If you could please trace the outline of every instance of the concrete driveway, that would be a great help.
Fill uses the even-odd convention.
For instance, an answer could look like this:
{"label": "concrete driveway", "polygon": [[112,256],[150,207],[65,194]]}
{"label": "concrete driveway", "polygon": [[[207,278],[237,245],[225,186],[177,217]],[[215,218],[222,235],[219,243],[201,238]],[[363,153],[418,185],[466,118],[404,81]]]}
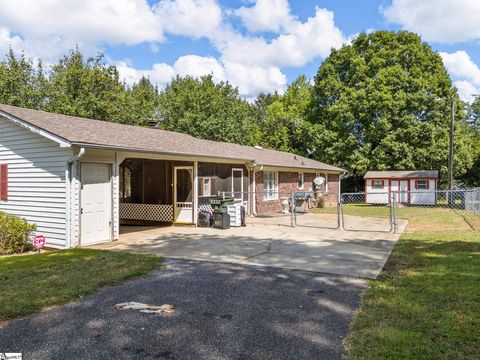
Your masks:
{"label": "concrete driveway", "polygon": [[[385,231],[387,227],[384,219],[351,216],[346,218],[350,227],[358,229],[371,229],[367,231],[350,231],[336,230],[336,215],[306,214],[298,218],[299,227],[291,228],[289,217],[249,218],[247,227],[233,228],[226,230],[207,228],[176,226],[149,229],[133,227],[125,227],[119,241],[93,246],[97,248],[145,253],[153,253],[169,258],[175,258],[252,265],[301,270],[357,277],[376,278],[387,260],[399,236]],[[405,228],[406,222],[401,222],[400,229]]]}
{"label": "concrete driveway", "polygon": [[[95,294],[65,306],[51,308],[29,317],[0,324],[0,352],[22,352],[24,359],[140,359],[193,359],[211,360],[244,359],[272,360],[291,359],[340,359],[344,353],[343,340],[360,302],[362,291],[367,287],[364,279],[259,267],[180,260],[167,260],[165,266],[146,277],[103,289]],[[132,310],[116,310],[113,305],[127,301],[135,301],[156,304],[172,304],[176,310],[173,314],[147,314]]]}

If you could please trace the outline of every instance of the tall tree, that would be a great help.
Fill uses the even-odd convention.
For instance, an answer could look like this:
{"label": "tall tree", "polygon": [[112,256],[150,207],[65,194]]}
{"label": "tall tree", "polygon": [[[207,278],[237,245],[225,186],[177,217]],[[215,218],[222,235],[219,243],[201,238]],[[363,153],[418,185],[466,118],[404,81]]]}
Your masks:
{"label": "tall tree", "polygon": [[242,144],[256,144],[258,137],[258,131],[253,120],[253,110],[250,104],[239,97],[238,90],[227,83],[223,82],[216,84],[213,80],[211,74],[200,78],[186,77],[176,77],[160,95],[160,100],[158,110],[164,129],[187,133],[196,137],[212,140],[231,142]]}
{"label": "tall tree", "polygon": [[262,112],[263,116],[258,119],[261,131],[261,145],[266,147],[284,151],[306,154],[308,146],[309,133],[311,125],[308,121],[308,114],[310,110],[311,102],[312,86],[303,74],[289,85],[285,92],[282,96],[276,94],[268,98],[264,95],[256,99],[256,106],[267,104]]}
{"label": "tall tree", "polygon": [[52,67],[47,88],[47,101],[43,108],[48,111],[69,115],[119,122],[134,123],[138,122],[138,118],[125,118],[127,103],[125,85],[119,81],[119,75],[115,66],[106,65],[102,55],[85,59],[78,50],[73,50],[62,58]]}
{"label": "tall tree", "polygon": [[312,122],[318,124],[316,146],[319,150],[319,157],[330,160],[350,170],[353,175],[362,175],[369,169],[385,170],[396,169],[439,169],[444,180],[447,170],[448,158],[450,97],[454,96],[456,107],[455,171],[457,176],[463,174],[473,162],[471,138],[467,135],[465,117],[459,100],[440,56],[435,52],[415,34],[406,31],[396,32],[379,31],[369,34],[362,33],[352,43],[332,52],[320,68],[315,78]]}
{"label": "tall tree", "polygon": [[44,94],[46,79],[44,75],[41,62],[35,67],[32,60],[26,58],[23,53],[17,57],[11,48],[10,49],[4,60],[0,62],[0,103],[22,107],[38,109],[41,105],[44,99]]}

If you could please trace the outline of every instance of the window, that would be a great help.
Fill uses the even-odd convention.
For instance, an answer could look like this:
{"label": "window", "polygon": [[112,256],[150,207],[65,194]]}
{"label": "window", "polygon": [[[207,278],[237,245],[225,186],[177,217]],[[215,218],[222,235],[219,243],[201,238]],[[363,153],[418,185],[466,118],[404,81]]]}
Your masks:
{"label": "window", "polygon": [[264,181],[263,179],[264,187],[264,200],[275,200],[279,198],[278,193],[278,172],[271,172],[267,171],[265,172],[264,173]]}
{"label": "window", "polygon": [[382,180],[372,180],[372,189],[384,189],[384,181]]}
{"label": "window", "polygon": [[233,168],[232,171],[232,196],[236,199],[242,200],[243,190],[244,192],[243,185],[243,169],[237,168]]}
{"label": "window", "polygon": [[298,173],[298,187],[299,189],[303,189],[304,187],[304,173]]}
{"label": "window", "polygon": [[427,180],[416,180],[416,186],[415,184],[416,189],[421,190],[428,190],[429,188],[429,181]]}
{"label": "window", "polygon": [[8,199],[8,165],[6,164],[0,164],[0,200],[3,201],[7,201]]}
{"label": "window", "polygon": [[216,195],[216,178],[212,177],[200,177],[198,178],[199,184],[199,196],[201,197],[205,197],[212,196]]}

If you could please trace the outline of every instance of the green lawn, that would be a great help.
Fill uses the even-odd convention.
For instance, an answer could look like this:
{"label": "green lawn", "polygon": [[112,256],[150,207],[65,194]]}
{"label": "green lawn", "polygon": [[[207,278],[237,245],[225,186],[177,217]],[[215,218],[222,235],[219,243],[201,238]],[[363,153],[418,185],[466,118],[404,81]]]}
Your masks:
{"label": "green lawn", "polygon": [[[364,295],[362,307],[353,323],[351,332],[346,341],[349,359],[480,359],[480,243],[479,220],[476,216],[460,211],[453,212],[447,209],[413,208],[399,208],[399,217],[409,220],[406,232],[402,234],[399,241],[386,265],[378,279],[369,281],[369,288]],[[388,217],[388,207],[379,207],[355,205],[345,207],[345,214],[363,216]],[[332,213],[332,209],[320,209],[316,212]]]}
{"label": "green lawn", "polygon": [[92,293],[101,287],[146,274],[160,266],[162,259],[154,256],[132,254],[121,252],[116,252],[86,249],[73,249],[62,251],[56,251],[39,255],[25,255],[0,257],[0,320],[3,320],[26,315],[39,311],[47,306],[67,303]]}

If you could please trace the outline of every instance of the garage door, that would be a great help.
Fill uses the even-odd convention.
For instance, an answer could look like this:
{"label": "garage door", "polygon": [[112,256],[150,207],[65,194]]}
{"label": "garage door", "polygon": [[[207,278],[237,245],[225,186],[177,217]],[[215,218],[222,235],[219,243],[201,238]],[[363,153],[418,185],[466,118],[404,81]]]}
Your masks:
{"label": "garage door", "polygon": [[111,192],[111,167],[109,164],[91,163],[81,163],[81,170],[81,245],[86,245],[103,242],[111,240],[111,201],[112,197]]}

